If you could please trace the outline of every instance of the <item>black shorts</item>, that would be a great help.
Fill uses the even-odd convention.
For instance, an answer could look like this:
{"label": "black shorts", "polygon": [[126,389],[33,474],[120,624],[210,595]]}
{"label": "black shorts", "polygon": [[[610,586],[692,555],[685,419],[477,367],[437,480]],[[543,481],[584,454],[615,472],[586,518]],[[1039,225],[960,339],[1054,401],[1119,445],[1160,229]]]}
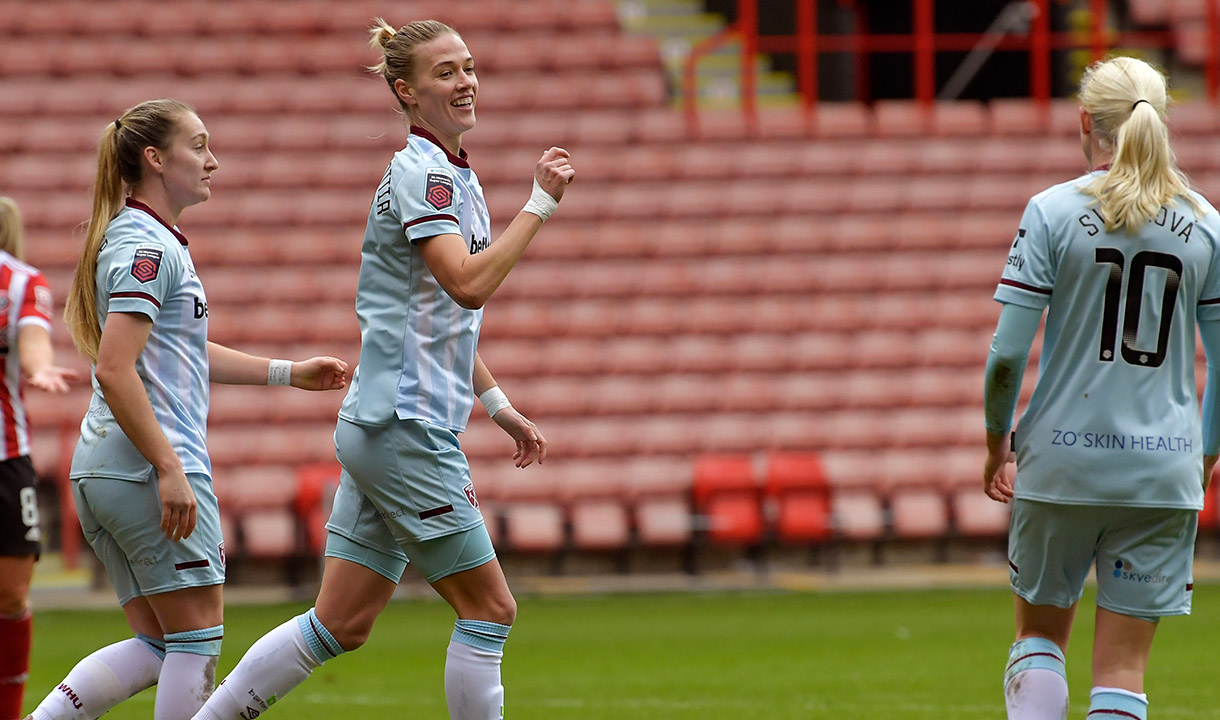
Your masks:
{"label": "black shorts", "polygon": [[0,462],[0,556],[38,556],[41,552],[41,535],[35,485],[36,475],[31,461],[27,455]]}

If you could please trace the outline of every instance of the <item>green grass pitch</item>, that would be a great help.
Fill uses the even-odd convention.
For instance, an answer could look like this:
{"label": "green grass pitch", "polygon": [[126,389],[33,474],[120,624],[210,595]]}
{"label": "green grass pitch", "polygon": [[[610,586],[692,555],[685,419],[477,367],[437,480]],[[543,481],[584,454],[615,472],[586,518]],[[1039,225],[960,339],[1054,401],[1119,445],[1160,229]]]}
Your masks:
{"label": "green grass pitch", "polygon": [[[540,596],[519,598],[520,614],[508,644],[504,668],[507,719],[578,718],[582,720],[664,719],[805,720],[809,718],[957,719],[1004,718],[1001,677],[1012,632],[1011,599],[1006,589],[920,591],[695,593],[643,595]],[[443,657],[452,625],[452,612],[440,602],[411,600],[391,603],[366,647],[329,663],[267,714],[269,719],[377,718],[446,719],[442,680]],[[1152,718],[1220,718],[1219,623],[1215,622],[1220,585],[1197,585],[1194,617],[1166,619],[1159,631],[1148,679]],[[30,710],[83,654],[129,635],[118,609],[107,611],[49,611],[36,613],[34,651],[25,706]],[[223,676],[258,635],[308,606],[229,606],[221,670]],[[1083,718],[1087,707],[1093,594],[1085,597],[1068,657],[1073,719]],[[153,691],[147,691],[109,712],[108,720],[146,719],[152,715]]]}

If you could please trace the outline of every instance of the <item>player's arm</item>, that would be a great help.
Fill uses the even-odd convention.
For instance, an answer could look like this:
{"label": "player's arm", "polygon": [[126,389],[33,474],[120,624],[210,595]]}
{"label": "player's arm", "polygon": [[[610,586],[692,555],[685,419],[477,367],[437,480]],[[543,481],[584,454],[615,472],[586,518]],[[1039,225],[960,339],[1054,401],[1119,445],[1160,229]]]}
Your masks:
{"label": "player's arm", "polygon": [[1201,411],[1202,421],[1204,474],[1203,479],[1204,490],[1208,487],[1218,458],[1220,458],[1220,321],[1199,322],[1200,334],[1207,362],[1206,382]]}
{"label": "player's arm", "polygon": [[1007,502],[1013,495],[1012,480],[1005,475],[1004,466],[1013,460],[1009,439],[1012,423],[1031,346],[1041,320],[1041,310],[1008,303],[1004,303],[987,359],[984,384],[985,419],[987,454],[984,471],[984,488],[987,495],[998,502]]}
{"label": "player's arm", "polygon": [[575,175],[568,152],[560,148],[550,148],[537,163],[534,181],[534,191],[529,202],[494,243],[482,252],[471,254],[466,240],[457,234],[438,235],[419,241],[420,252],[429,269],[442,287],[461,306],[470,309],[480,309],[500,285],[564,194],[564,189]]}
{"label": "player's arm", "polygon": [[29,385],[43,391],[63,393],[68,391],[68,381],[75,380],[78,376],[75,370],[54,365],[54,353],[49,331],[40,324],[31,322],[18,325],[18,352],[20,365]]}
{"label": "player's arm", "polygon": [[493,420],[513,438],[517,446],[513,456],[516,467],[526,467],[536,460],[541,463],[546,459],[548,448],[547,441],[535,424],[523,416],[511,405],[482,360],[476,352],[473,375],[473,389]]}
{"label": "player's arm", "polygon": [[185,475],[179,458],[159,425],[143,383],[136,370],[136,362],[147,342],[152,328],[152,319],[145,315],[132,312],[110,312],[107,316],[99,346],[95,375],[107,404],[120,428],[136,448],[153,465],[158,477],[158,487],[163,509],[160,528],[173,541],[190,536],[196,524],[196,501]]}
{"label": "player's arm", "polygon": [[286,385],[309,390],[331,390],[346,387],[347,364],[338,358],[321,356],[298,362],[271,359],[252,355],[209,341],[208,345],[209,379],[212,383],[242,385],[264,385],[273,384]]}
{"label": "player's arm", "polygon": [[36,389],[52,392],[68,392],[68,382],[78,377],[74,370],[55,366],[50,334],[52,306],[53,306],[51,291],[44,277],[40,274],[35,274],[29,279],[21,306],[18,311],[17,325],[18,329],[17,346],[20,366],[28,384]]}

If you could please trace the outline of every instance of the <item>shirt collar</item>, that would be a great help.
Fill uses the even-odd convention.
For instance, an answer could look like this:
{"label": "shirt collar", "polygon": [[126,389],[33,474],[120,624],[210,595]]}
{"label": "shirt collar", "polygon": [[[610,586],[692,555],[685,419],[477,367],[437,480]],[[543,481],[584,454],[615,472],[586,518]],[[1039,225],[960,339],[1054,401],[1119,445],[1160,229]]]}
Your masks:
{"label": "shirt collar", "polygon": [[164,220],[154,211],[147,205],[135,199],[129,197],[125,199],[125,206],[136,209],[149,215],[169,230],[176,238],[182,246],[188,246],[188,241],[179,231]]}
{"label": "shirt collar", "polygon": [[444,151],[450,163],[458,167],[465,168],[469,168],[470,166],[467,159],[468,155],[464,149],[459,150],[459,154],[456,156],[449,152],[439,140],[427,130],[419,126],[412,125],[410,128],[410,134],[419,136],[427,140]]}

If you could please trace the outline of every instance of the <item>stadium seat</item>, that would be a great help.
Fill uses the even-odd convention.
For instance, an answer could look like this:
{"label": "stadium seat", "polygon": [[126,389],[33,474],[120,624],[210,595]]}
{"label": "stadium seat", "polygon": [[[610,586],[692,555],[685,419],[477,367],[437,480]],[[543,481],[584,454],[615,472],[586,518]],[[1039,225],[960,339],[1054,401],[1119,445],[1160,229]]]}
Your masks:
{"label": "stadium seat", "polygon": [[565,522],[562,508],[556,504],[544,501],[502,502],[498,506],[504,522],[504,540],[510,550],[517,552],[532,553],[554,553],[560,551],[566,544]]}
{"label": "stadium seat", "polygon": [[831,508],[836,537],[852,541],[880,540],[887,531],[886,512],[881,497],[873,490],[860,487],[855,488],[837,487],[832,490]]}
{"label": "stadium seat", "polygon": [[752,545],[761,542],[764,525],[760,486],[754,472],[752,458],[747,455],[705,455],[695,458],[693,492],[695,508],[704,515],[709,539],[717,543]]}
{"label": "stadium seat", "polygon": [[980,464],[980,480],[974,484],[958,486],[952,490],[950,498],[954,528],[957,535],[967,538],[991,538],[996,539],[1006,537],[1009,525],[1009,516],[1011,505],[997,502],[985,495],[982,488]]}
{"label": "stadium seat", "polygon": [[582,498],[573,501],[569,509],[572,528],[572,543],[575,548],[583,550],[623,550],[629,545],[631,528],[626,506],[621,501],[610,498]]}
{"label": "stadium seat", "polygon": [[263,509],[244,513],[238,518],[237,525],[239,529],[241,555],[256,558],[286,558],[303,554],[304,548],[299,539],[297,519],[286,509]]}
{"label": "stadium seat", "polygon": [[894,536],[899,539],[920,540],[944,537],[950,528],[948,508],[943,492],[937,488],[923,487],[898,486],[893,489],[889,498]]}
{"label": "stadium seat", "polygon": [[781,543],[814,544],[830,540],[833,533],[830,502],[830,488],[824,476],[820,458],[815,452],[791,453],[773,453],[768,457],[765,493],[774,510],[774,526],[777,538]]}

